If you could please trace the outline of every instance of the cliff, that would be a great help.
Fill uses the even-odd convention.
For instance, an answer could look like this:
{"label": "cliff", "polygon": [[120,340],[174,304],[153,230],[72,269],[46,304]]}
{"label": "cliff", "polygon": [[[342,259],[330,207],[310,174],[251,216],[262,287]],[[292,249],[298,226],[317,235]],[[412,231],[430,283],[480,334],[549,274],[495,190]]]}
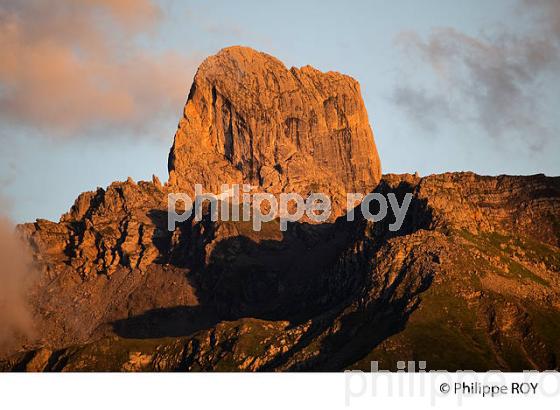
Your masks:
{"label": "cliff", "polygon": [[229,47],[205,60],[198,69],[169,156],[169,183],[175,190],[192,193],[194,184],[200,183],[207,192],[219,192],[222,184],[245,183],[257,186],[258,190],[276,194],[282,192],[297,192],[305,197],[311,192],[321,192],[329,195],[333,202],[333,217],[339,216],[346,211],[346,192],[369,193],[380,180],[381,166],[358,82],[348,76],[333,72],[323,73],[309,66],[288,69],[275,57],[244,47]]}

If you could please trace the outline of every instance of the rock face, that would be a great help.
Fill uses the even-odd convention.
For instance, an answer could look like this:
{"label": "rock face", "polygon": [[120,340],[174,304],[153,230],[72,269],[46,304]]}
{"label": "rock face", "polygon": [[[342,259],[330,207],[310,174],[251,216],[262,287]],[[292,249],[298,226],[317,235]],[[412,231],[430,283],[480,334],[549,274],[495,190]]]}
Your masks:
{"label": "rock face", "polygon": [[369,193],[380,180],[381,166],[358,82],[348,76],[334,72],[323,73],[309,66],[287,69],[277,58],[243,47],[230,47],[203,61],[196,74],[169,157],[169,185],[190,193],[196,183],[202,184],[206,192],[219,192],[222,183],[248,183],[270,193],[297,192],[305,196],[311,192],[322,192],[332,196],[334,216],[340,216],[345,210],[347,192]]}
{"label": "rock face", "polygon": [[[273,57],[236,47],[208,59],[198,72],[171,152],[170,183],[125,181],[82,194],[58,223],[41,220],[18,227],[29,244],[41,279],[30,295],[40,337],[11,356],[0,351],[0,370],[57,371],[143,371],[319,370],[370,369],[370,360],[380,361],[382,368],[395,369],[397,361],[426,360],[428,369],[516,370],[560,369],[560,177],[532,176],[480,176],[473,173],[448,173],[421,178],[416,175],[385,175],[374,188],[379,170],[371,133],[355,81],[338,74],[321,74],[310,68],[288,71]],[[167,231],[167,193],[197,182],[214,191],[223,182],[250,182],[272,192],[313,187],[314,182],[331,194],[352,189],[395,194],[400,205],[406,192],[413,196],[401,229],[390,232],[391,217],[372,223],[356,212],[354,222],[342,217],[324,224],[290,223],[286,232],[279,231],[278,220],[267,222],[259,232],[253,231],[251,221],[212,221],[207,213],[201,222],[190,218]],[[280,127],[288,112],[308,131],[292,134]],[[264,177],[270,165],[273,181]]]}

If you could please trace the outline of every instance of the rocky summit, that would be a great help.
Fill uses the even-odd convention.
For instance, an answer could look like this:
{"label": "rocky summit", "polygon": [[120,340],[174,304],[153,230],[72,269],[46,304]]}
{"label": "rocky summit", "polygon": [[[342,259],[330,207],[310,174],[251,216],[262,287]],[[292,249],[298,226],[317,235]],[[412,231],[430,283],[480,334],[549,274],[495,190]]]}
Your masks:
{"label": "rocky summit", "polygon": [[222,184],[245,183],[258,187],[259,191],[274,193],[295,192],[305,196],[312,192],[320,192],[329,195],[333,203],[333,216],[338,216],[346,211],[346,192],[368,193],[378,184],[381,174],[381,166],[358,82],[349,76],[334,72],[323,73],[309,66],[287,69],[282,62],[271,56],[245,47],[230,47],[205,60],[196,73],[169,157],[169,185],[178,191],[191,193],[198,182],[208,192],[218,193]]}
{"label": "rocky summit", "polygon": [[[28,244],[40,277],[29,296],[36,324],[35,337],[22,337],[17,346],[1,353],[0,370],[34,371],[268,371],[369,369],[371,361],[378,361],[380,368],[394,370],[400,360],[426,361],[426,369],[489,370],[559,369],[560,357],[560,176],[480,176],[469,172],[434,175],[380,175],[380,163],[358,83],[348,76],[307,67],[288,69],[277,59],[247,48],[233,46],[207,59],[197,71],[169,156],[169,182],[125,180],[81,195],[59,222],[40,220],[17,227]],[[254,232],[250,221],[232,222],[188,219],[167,231],[167,193],[192,189],[194,183],[201,183],[206,191],[217,192],[223,183],[249,183],[271,193],[320,191],[332,196],[338,218],[322,223],[293,222],[284,233],[278,229],[278,220],[267,222],[261,231]],[[396,232],[389,230],[390,219],[371,223],[356,208],[354,220],[348,222],[343,197],[347,192],[394,194],[400,203],[408,192],[413,197],[402,227]]]}

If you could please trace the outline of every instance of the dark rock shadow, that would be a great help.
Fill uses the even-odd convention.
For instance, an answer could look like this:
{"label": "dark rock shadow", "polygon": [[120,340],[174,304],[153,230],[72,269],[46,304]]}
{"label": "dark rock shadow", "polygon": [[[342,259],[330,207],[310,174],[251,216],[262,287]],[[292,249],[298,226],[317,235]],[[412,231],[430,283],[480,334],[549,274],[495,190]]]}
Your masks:
{"label": "dark rock shadow", "polygon": [[[432,214],[425,201],[420,200],[414,195],[402,227],[393,233],[388,226],[395,221],[391,211],[383,221],[373,223],[365,220],[358,206],[354,211],[354,221],[346,221],[346,214],[333,222],[324,224],[290,223],[287,231],[271,235],[271,229],[280,229],[274,221],[260,233],[248,231],[247,222],[211,222],[208,217],[199,222],[188,221],[178,224],[175,232],[167,232],[167,211],[155,210],[149,214],[160,232],[153,242],[162,255],[155,262],[184,268],[200,302],[196,307],[183,306],[151,310],[140,315],[113,322],[113,329],[119,336],[131,338],[152,338],[186,336],[224,320],[235,320],[248,317],[272,321],[285,320],[294,325],[311,320],[313,324],[297,345],[274,362],[274,367],[284,364],[290,355],[308,345],[314,337],[329,328],[344,309],[362,298],[364,288],[367,284],[372,255],[390,238],[410,234],[418,230],[431,228]],[[329,370],[339,369],[364,355],[389,336],[403,329],[410,313],[410,299],[399,301],[373,301],[364,308],[343,316],[340,328],[325,339],[320,355],[303,365],[303,369],[319,368]],[[393,191],[401,205],[406,192],[415,193],[416,187],[403,181],[395,188],[382,182],[375,191],[385,194]],[[370,212],[375,213],[380,209],[374,200],[370,206]],[[367,246],[357,249],[355,243],[366,240]],[[430,281],[426,281],[418,292],[428,289]]]}
{"label": "dark rock shadow", "polygon": [[281,241],[271,240],[256,241],[244,236],[236,236],[224,239],[217,243],[210,254],[206,265],[196,271],[195,283],[203,304],[214,306],[222,318],[229,320],[250,317],[267,320],[287,320],[296,324],[306,320],[348,296],[342,287],[333,292],[327,273],[348,245],[350,238],[350,231],[335,231],[333,225],[294,224],[283,235]]}
{"label": "dark rock shadow", "polygon": [[120,336],[126,338],[134,338],[141,339],[171,337],[178,337],[192,334],[199,330],[206,329],[211,327],[218,323],[217,317],[208,309],[203,309],[198,306],[179,306],[177,307],[153,309],[140,315],[116,321],[112,323],[114,332]]}

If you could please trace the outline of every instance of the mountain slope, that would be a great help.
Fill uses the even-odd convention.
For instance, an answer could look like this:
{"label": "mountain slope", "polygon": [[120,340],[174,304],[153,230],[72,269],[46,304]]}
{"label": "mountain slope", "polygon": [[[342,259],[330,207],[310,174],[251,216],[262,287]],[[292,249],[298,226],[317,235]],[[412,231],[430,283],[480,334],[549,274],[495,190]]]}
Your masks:
{"label": "mountain slope", "polygon": [[[72,348],[63,336],[53,337],[50,348],[13,356],[4,367],[34,369],[69,370],[334,370],[349,368],[369,369],[371,360],[378,360],[382,367],[394,369],[398,360],[426,360],[428,368],[489,370],[554,369],[558,367],[560,320],[558,231],[554,231],[554,218],[560,197],[559,178],[539,177],[480,177],[470,173],[436,175],[420,179],[409,175],[384,177],[377,191],[415,194],[403,226],[396,234],[387,229],[388,222],[374,224],[358,216],[353,223],[342,218],[329,225],[294,224],[282,235],[274,225],[257,234],[242,223],[186,222],[163,240],[157,257],[143,271],[138,268],[117,269],[110,277],[100,274],[69,287],[64,281],[52,282],[45,293],[77,299],[82,307],[89,301],[83,296],[98,288],[106,305],[104,314],[84,322]],[[472,199],[451,212],[461,191],[467,191]],[[467,212],[478,216],[475,233],[465,226]],[[536,207],[541,211],[530,219],[518,219]],[[99,299],[94,298],[88,308],[99,307]],[[53,303],[47,299],[42,308],[48,311]],[[73,314],[65,309],[60,315],[67,318]],[[77,323],[83,312],[73,311]],[[37,230],[32,235],[42,236],[46,230]],[[57,303],[67,308],[66,299]],[[68,337],[68,325],[61,330]],[[447,196],[451,206],[441,200]]]}

